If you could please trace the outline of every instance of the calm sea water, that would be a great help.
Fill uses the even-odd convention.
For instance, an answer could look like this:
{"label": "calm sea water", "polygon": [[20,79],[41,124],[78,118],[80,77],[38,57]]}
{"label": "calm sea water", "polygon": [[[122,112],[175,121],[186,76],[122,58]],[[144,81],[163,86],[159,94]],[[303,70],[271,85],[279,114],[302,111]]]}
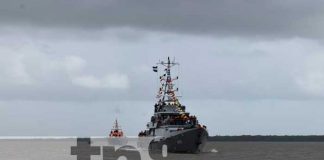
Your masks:
{"label": "calm sea water", "polygon": [[[289,143],[283,142],[208,142],[205,153],[195,154],[168,154],[167,160],[205,160],[203,159],[209,160],[213,159],[218,160],[324,160],[324,143],[306,142],[293,142]],[[70,154],[71,152],[70,147],[76,145],[76,139],[52,139],[34,140],[36,139],[28,140],[1,140],[0,142],[0,160],[76,160],[76,156]],[[94,140],[92,145],[101,146],[106,146],[106,140]],[[91,157],[92,160],[104,160],[102,155],[96,155]]]}

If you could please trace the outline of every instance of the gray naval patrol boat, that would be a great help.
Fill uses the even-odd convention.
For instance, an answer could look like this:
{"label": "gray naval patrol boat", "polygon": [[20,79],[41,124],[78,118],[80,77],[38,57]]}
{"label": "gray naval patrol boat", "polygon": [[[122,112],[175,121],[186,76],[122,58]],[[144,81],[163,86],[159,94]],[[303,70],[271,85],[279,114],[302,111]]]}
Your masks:
{"label": "gray naval patrol boat", "polygon": [[179,63],[170,60],[169,56],[167,62],[161,61],[156,65],[158,66],[153,66],[153,71],[159,73],[159,66],[162,66],[162,74],[159,78],[159,83],[161,84],[158,90],[157,98],[157,102],[154,106],[154,114],[151,118],[151,122],[148,122],[146,130],[139,133],[139,137],[152,137],[154,138],[151,143],[149,149],[154,150],[161,150],[166,144],[168,152],[181,153],[198,153],[202,151],[207,141],[208,135],[207,127],[199,123],[196,116],[192,115],[188,112],[186,112],[186,107],[180,103],[178,98],[181,97],[176,94],[179,90],[175,87],[175,83],[179,76],[171,76],[171,68],[175,66],[179,66]]}

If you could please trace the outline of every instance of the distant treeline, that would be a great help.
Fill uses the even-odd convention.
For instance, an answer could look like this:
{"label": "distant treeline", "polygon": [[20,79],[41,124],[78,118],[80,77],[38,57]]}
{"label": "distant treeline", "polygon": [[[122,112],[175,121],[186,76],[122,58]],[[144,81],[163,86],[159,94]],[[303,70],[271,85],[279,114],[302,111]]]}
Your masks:
{"label": "distant treeline", "polygon": [[265,142],[324,142],[324,135],[322,136],[312,136],[314,135],[306,136],[279,136],[271,135],[267,136],[259,135],[243,135],[241,136],[219,136],[209,137],[209,140],[212,141],[222,141],[226,142],[227,141],[237,142],[244,141]]}

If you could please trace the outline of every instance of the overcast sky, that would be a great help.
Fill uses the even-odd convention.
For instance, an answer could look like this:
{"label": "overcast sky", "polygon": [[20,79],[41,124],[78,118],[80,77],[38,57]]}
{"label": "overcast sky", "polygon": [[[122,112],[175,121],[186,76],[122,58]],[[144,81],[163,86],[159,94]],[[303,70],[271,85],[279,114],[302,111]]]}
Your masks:
{"label": "overcast sky", "polygon": [[0,136],[90,136],[105,135],[110,131],[114,118],[118,116],[127,135],[137,135],[138,131],[144,129],[152,114],[157,85],[157,77],[151,67],[157,62],[170,56],[180,62],[180,88],[182,97],[181,102],[186,105],[189,112],[197,115],[201,123],[207,125],[211,135],[270,134],[324,134],[324,100],[324,21],[324,1],[288,0],[261,1],[257,0],[216,0],[197,1],[193,0],[168,0],[158,1],[148,0],[136,1],[114,0],[52,0],[12,0],[0,1]]}

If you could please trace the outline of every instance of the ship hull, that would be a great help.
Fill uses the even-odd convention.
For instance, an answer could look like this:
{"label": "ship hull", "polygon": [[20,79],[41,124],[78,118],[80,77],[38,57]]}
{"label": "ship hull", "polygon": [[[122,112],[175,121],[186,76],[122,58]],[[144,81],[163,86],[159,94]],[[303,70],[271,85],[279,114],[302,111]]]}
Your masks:
{"label": "ship hull", "polygon": [[204,128],[193,128],[195,129],[190,129],[183,131],[178,134],[168,137],[160,139],[162,140],[156,141],[152,141],[150,145],[150,149],[153,150],[161,150],[163,147],[163,145],[167,145],[168,152],[175,153],[198,153],[203,151],[204,147],[207,142],[208,137],[208,133],[206,129]]}

